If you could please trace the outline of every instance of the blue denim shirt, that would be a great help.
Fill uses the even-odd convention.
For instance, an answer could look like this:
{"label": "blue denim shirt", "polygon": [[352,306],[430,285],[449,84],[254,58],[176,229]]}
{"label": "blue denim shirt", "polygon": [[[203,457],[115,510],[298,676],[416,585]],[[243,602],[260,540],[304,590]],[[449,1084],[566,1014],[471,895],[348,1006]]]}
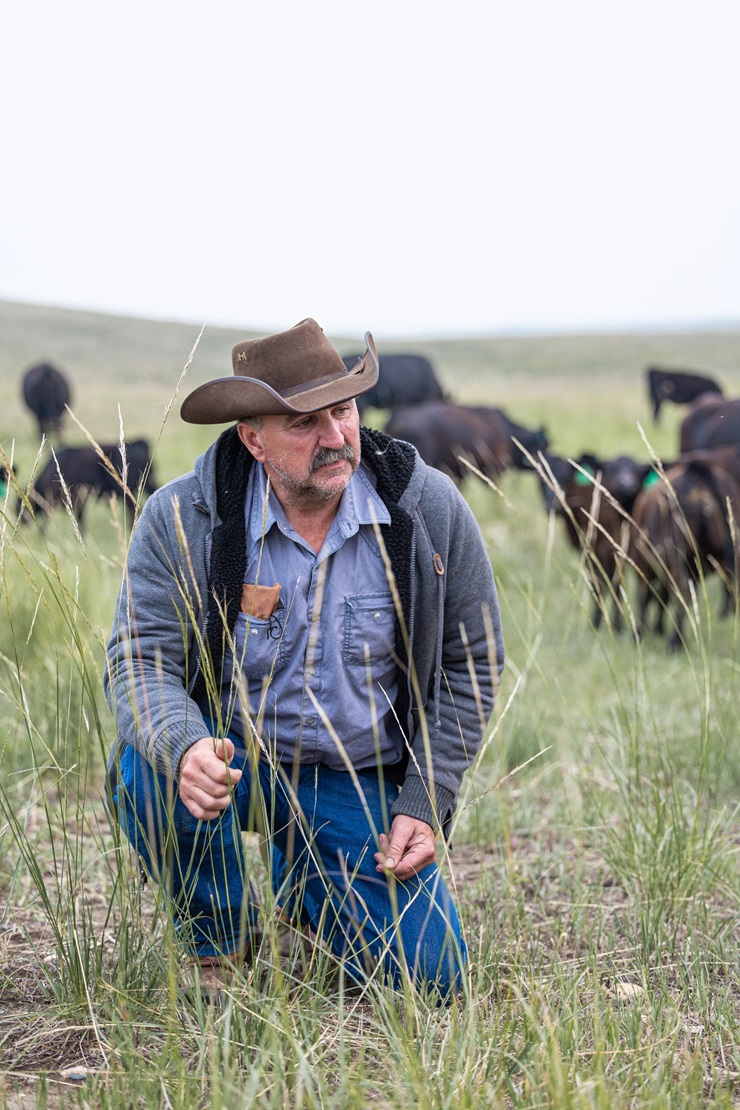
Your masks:
{"label": "blue denim shirt", "polygon": [[[232,650],[226,652],[222,691],[222,710],[232,729],[245,735],[245,712],[268,751],[281,762],[320,763],[336,769],[347,769],[332,731],[356,770],[399,761],[402,751],[402,734],[391,709],[397,694],[397,668],[392,656],[395,642],[395,611],[374,523],[390,523],[389,512],[375,490],[372,473],[361,464],[343,493],[335,520],[318,555],[291,527],[273,491],[267,497],[267,479],[262,465],[253,466],[246,496],[248,549],[245,582],[271,587],[280,583],[279,601],[273,615],[264,621],[242,611],[237,619]],[[238,701],[228,698],[233,666],[240,666],[244,679]]]}

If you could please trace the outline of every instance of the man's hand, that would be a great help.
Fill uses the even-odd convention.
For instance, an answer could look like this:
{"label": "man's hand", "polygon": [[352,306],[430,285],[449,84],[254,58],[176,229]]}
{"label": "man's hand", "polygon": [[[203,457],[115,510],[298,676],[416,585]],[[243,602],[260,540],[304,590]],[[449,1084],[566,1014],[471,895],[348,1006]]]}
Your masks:
{"label": "man's hand", "polygon": [[204,737],[189,747],[181,759],[179,777],[179,794],[182,801],[193,816],[202,820],[212,820],[230,805],[232,790],[242,778],[242,770],[229,767],[235,751],[234,743],[227,738]]}
{"label": "man's hand", "polygon": [[377,872],[392,872],[398,880],[405,880],[435,861],[435,837],[432,829],[426,822],[404,815],[398,815],[393,820],[389,836],[380,833],[381,850],[374,855]]}

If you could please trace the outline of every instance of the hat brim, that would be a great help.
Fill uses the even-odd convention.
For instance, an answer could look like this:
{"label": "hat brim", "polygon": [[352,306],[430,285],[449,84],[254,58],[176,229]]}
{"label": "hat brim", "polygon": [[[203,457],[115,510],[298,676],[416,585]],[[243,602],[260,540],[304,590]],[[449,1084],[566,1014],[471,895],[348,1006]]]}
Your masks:
{"label": "hat brim", "polygon": [[253,416],[292,414],[306,414],[335,405],[363,394],[378,383],[379,361],[372,335],[368,332],[365,336],[367,347],[365,354],[352,370],[312,383],[289,394],[281,394],[259,379],[236,375],[215,379],[196,388],[182,403],[180,414],[184,421],[195,424],[229,423]]}

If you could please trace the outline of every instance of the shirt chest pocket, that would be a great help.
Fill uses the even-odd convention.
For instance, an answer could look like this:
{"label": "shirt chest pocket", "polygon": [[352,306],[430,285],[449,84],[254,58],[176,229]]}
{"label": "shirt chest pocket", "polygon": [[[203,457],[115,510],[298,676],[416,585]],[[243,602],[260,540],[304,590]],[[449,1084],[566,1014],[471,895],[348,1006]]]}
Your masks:
{"label": "shirt chest pocket", "polygon": [[365,594],[348,596],[345,600],[344,638],[343,647],[343,660],[345,664],[355,666],[364,666],[368,663],[389,663],[395,644],[395,612],[391,594]]}
{"label": "shirt chest pocket", "polygon": [[281,601],[273,614],[267,619],[260,619],[250,614],[238,613],[235,631],[235,665],[249,678],[263,678],[275,673],[285,665],[287,653],[284,634],[285,606]]}

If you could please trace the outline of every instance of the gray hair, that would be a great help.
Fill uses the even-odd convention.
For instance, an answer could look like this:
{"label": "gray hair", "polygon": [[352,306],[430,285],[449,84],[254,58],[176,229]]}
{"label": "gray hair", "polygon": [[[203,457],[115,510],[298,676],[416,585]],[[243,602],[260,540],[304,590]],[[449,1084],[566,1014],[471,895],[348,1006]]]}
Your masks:
{"label": "gray hair", "polygon": [[251,428],[256,431],[261,431],[263,427],[263,420],[261,416],[257,415],[247,416],[241,417],[239,422],[247,424]]}

